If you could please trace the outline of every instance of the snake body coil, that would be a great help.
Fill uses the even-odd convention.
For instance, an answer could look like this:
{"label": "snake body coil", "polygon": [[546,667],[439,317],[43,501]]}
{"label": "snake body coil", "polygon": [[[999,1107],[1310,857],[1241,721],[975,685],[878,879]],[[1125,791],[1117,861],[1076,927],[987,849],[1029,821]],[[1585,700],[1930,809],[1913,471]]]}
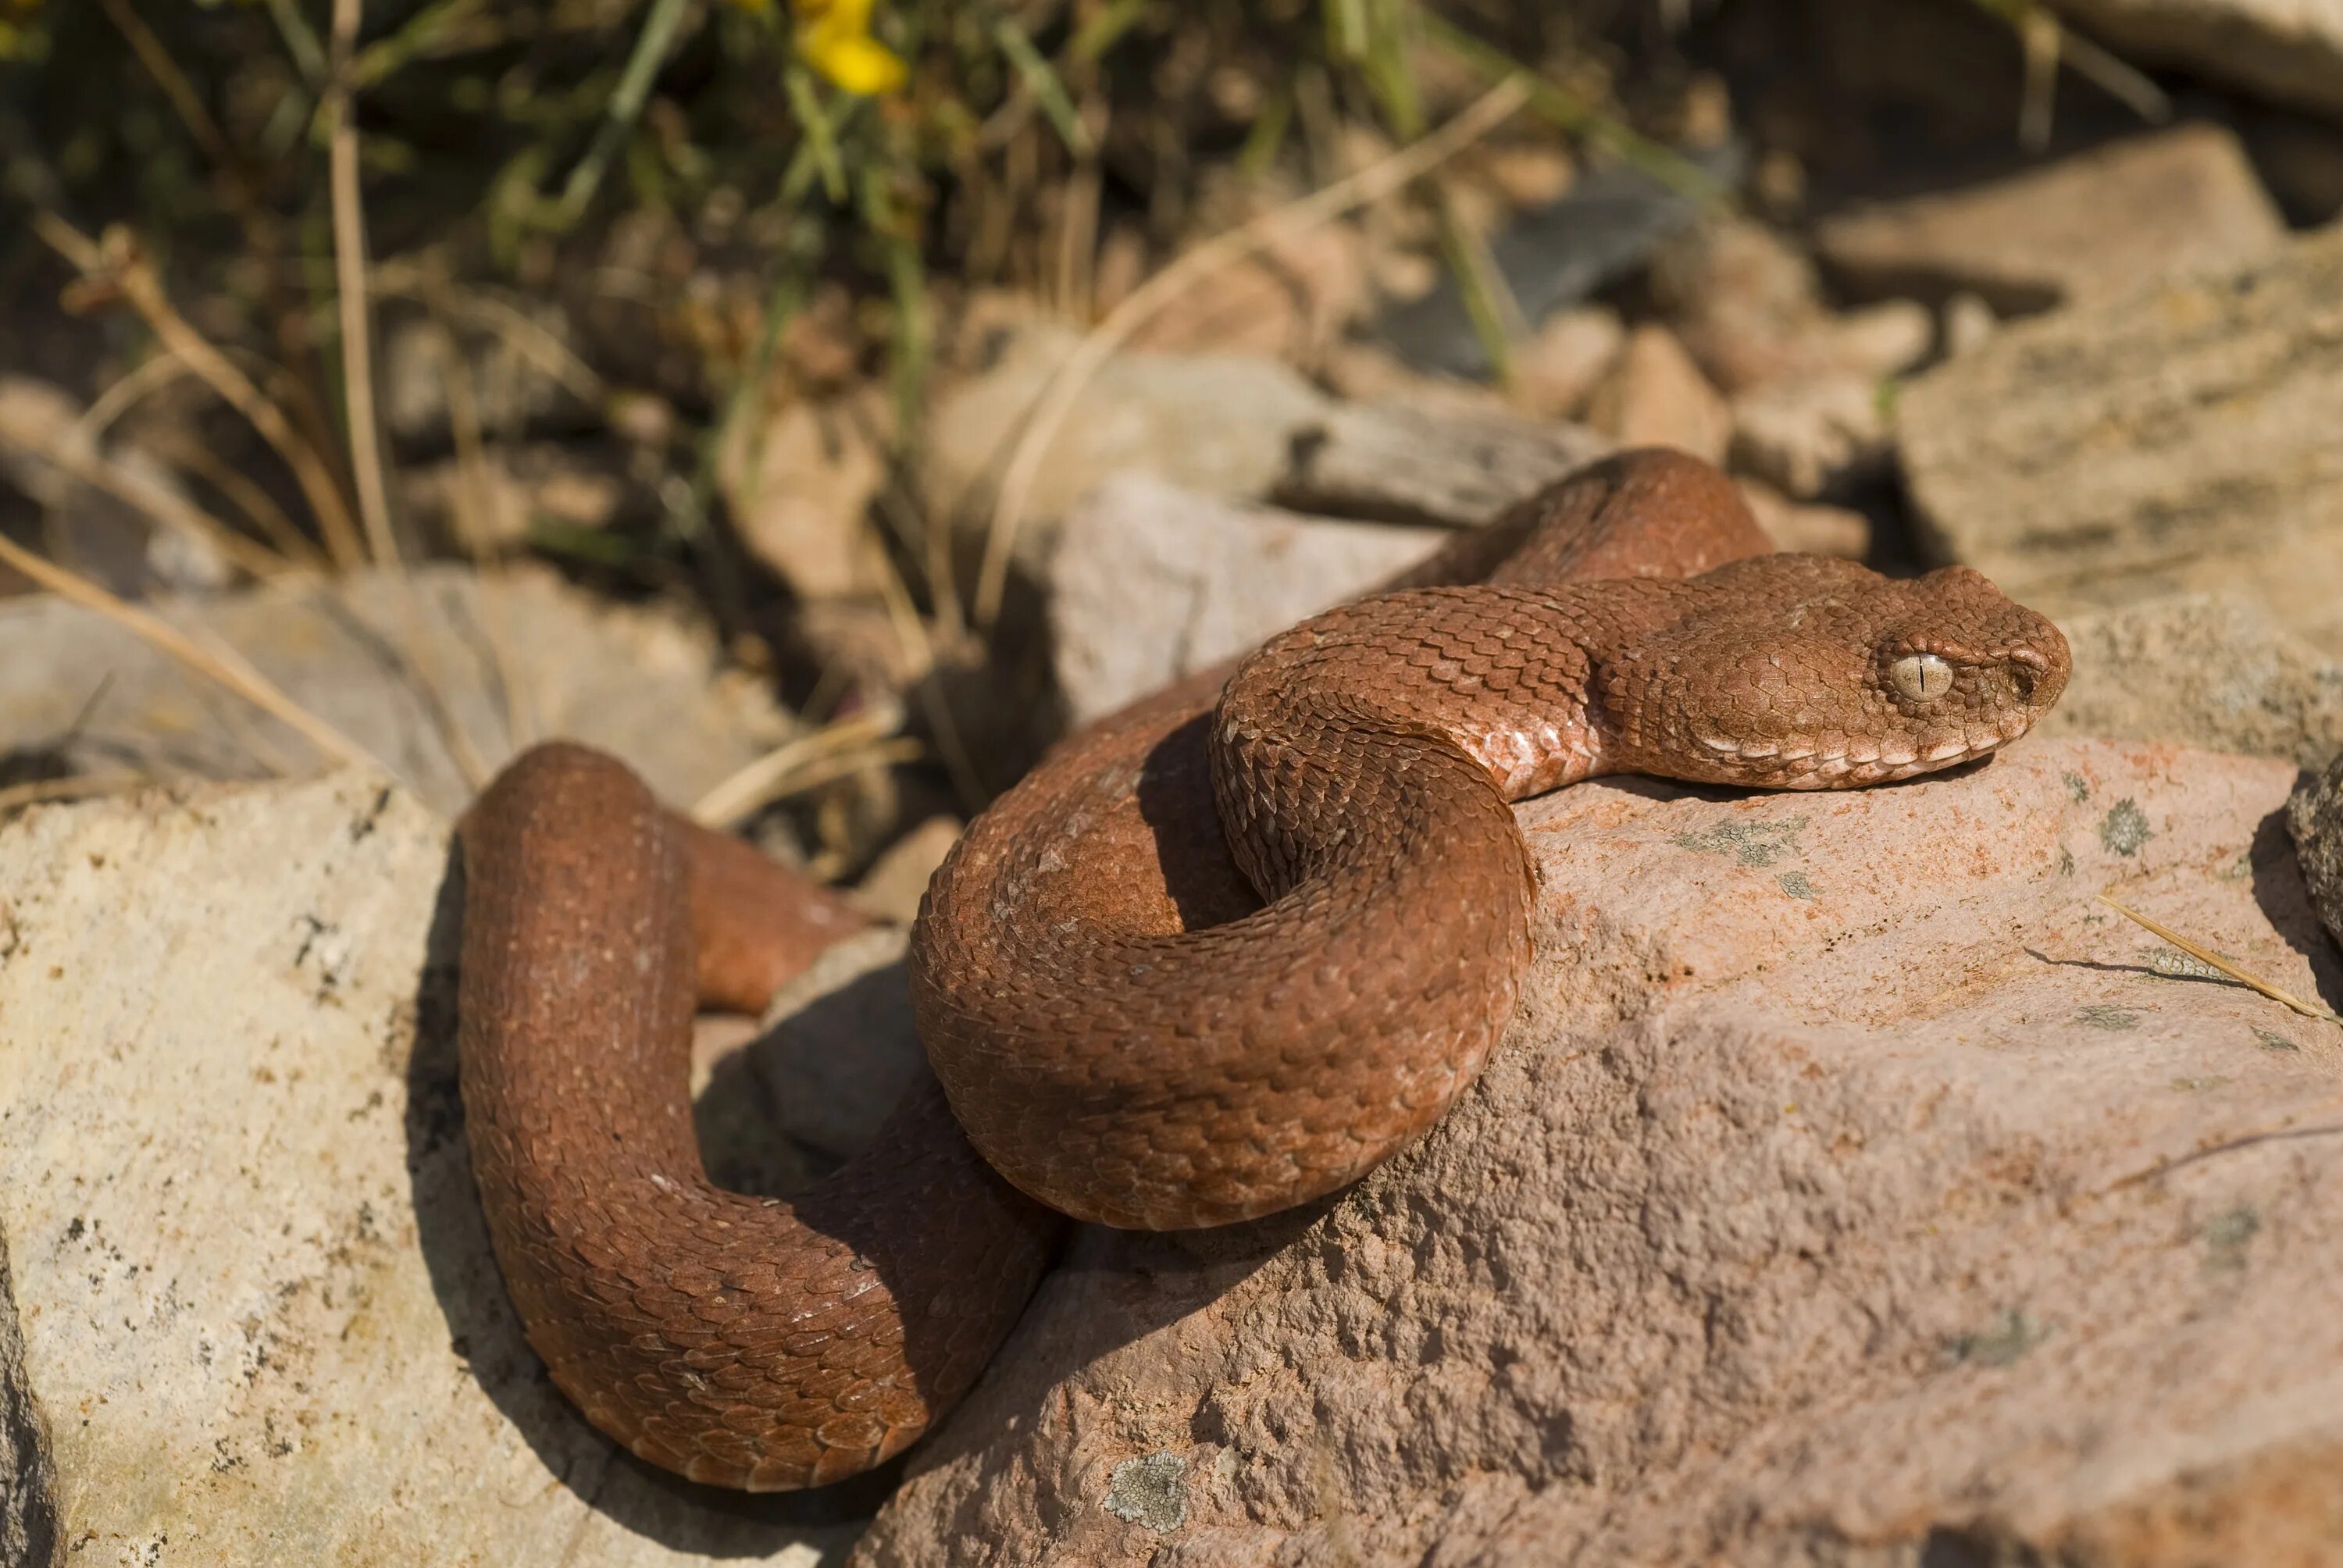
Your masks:
{"label": "snake body coil", "polygon": [[1146,1229],[1211,1225],[1275,1211],[1352,1181],[1433,1123],[1473,1080],[1509,1020],[1529,955],[1535,874],[1508,802],[1604,772],[1797,789],[1864,785],[1955,765],[2022,735],[2060,693],[2069,656],[2058,631],[1963,568],[1903,582],[1822,558],[1774,555],[1727,480],[1688,457],[1647,450],[1599,463],[1446,550],[1383,595],[1333,610],[1070,740],[974,823],[932,883],[910,949],[912,1000],[937,1081],[912,1092],[867,1153],[796,1201],[745,1199],[708,1183],[692,1138],[686,1070],[693,999],[755,991],[705,960],[804,943],[781,872],[766,884],[664,814],[620,766],[574,747],[544,747],[516,762],[468,817],[461,1040],[474,1160],[499,1261],[532,1343],[589,1418],[643,1456],[697,1479],[764,1490],[833,1481],[899,1452],[968,1388],[1039,1281],[1062,1214]]}

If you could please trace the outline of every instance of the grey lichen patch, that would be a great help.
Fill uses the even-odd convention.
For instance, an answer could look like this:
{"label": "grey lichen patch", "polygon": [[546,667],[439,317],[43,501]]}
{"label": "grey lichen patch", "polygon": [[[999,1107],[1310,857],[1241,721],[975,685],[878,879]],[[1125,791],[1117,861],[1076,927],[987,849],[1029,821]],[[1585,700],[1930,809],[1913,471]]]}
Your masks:
{"label": "grey lichen patch", "polygon": [[2113,1031],[2124,1031],[2137,1028],[2140,1016],[2132,1010],[2107,1004],[2093,1004],[2078,1009],[2074,1016],[2074,1021],[2088,1027]]}
{"label": "grey lichen patch", "polygon": [[1784,892],[1795,899],[1810,900],[1817,897],[1817,891],[1810,880],[1803,872],[1792,871],[1783,873],[1778,879],[1778,883]]}
{"label": "grey lichen patch", "polygon": [[2071,849],[2062,844],[2059,848],[2057,868],[2060,877],[2071,877],[2076,873],[2077,862]]}
{"label": "grey lichen patch", "polygon": [[2269,1030],[2257,1027],[2251,1030],[2257,1044],[2262,1050],[2274,1052],[2298,1052],[2301,1049],[2298,1043],[2288,1037]]}
{"label": "grey lichen patch", "polygon": [[2246,1248],[2262,1225],[2258,1212],[2251,1207],[2242,1206],[2224,1212],[2207,1224],[2202,1233],[2207,1248],[2207,1267],[2218,1269],[2240,1269],[2244,1267]]}
{"label": "grey lichen patch", "polygon": [[2220,880],[2228,881],[2237,881],[2247,879],[2253,875],[2254,866],[2251,850],[2241,851],[2219,874]]}
{"label": "grey lichen patch", "polygon": [[1785,855],[1797,852],[1796,838],[1809,823],[1804,815],[1776,821],[1722,822],[1702,831],[1677,833],[1671,839],[1677,847],[1698,853],[1735,857],[1744,867],[1768,868]]}
{"label": "grey lichen patch", "polygon": [[2011,1308],[1997,1314],[1983,1331],[1958,1337],[1950,1346],[1955,1361],[1995,1368],[2006,1367],[2018,1361],[2050,1337],[2051,1325],[2020,1310]]}
{"label": "grey lichen patch", "polygon": [[2062,774],[2062,780],[2073,802],[2078,804],[2087,801],[2091,793],[2090,784],[2084,777],[2075,771],[2066,771]]}
{"label": "grey lichen patch", "polygon": [[2136,856],[2153,834],[2146,814],[2132,798],[2127,797],[2115,803],[2099,821],[2097,831],[2102,844],[2111,853],[2124,857]]}
{"label": "grey lichen patch", "polygon": [[1140,1524],[1161,1535],[1179,1530],[1186,1521],[1186,1460],[1171,1451],[1160,1452],[1125,1462],[1114,1469],[1103,1507],[1121,1519]]}

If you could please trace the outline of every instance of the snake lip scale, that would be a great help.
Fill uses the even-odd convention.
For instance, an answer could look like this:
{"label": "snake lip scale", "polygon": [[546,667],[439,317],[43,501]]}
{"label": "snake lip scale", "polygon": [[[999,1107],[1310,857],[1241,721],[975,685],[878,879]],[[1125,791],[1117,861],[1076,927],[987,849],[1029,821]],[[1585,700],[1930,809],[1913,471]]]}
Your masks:
{"label": "snake lip scale", "polygon": [[976,1381],[1045,1271],[1067,1219],[1159,1229],[1228,1224],[1336,1191],[1422,1134],[1472,1082],[1510,1020],[1530,953],[1536,874],[1511,802],[1607,772],[1794,790],[1873,785],[1969,762],[2021,736],[2058,699],[2070,663],[2060,632],[1964,567],[1895,581],[1841,560],[1774,553],[1728,479],[1689,457],[1655,449],[1624,453],[1573,475],[1364,599],[1334,609],[1071,738],[972,823],[930,884],[910,940],[908,980],[930,1067],[864,1152],[811,1191],[787,1201],[732,1194],[708,1181],[692,1131],[687,1063],[695,1006],[754,1007],[842,930],[838,907],[749,849],[669,816],[622,764],[572,744],[537,747],[498,776],[460,826],[467,893],[458,1009],[463,1093],[476,1177],[501,1272],[532,1345],[587,1418],[642,1457],[696,1480],[760,1491],[819,1485],[866,1470],[913,1442]]}

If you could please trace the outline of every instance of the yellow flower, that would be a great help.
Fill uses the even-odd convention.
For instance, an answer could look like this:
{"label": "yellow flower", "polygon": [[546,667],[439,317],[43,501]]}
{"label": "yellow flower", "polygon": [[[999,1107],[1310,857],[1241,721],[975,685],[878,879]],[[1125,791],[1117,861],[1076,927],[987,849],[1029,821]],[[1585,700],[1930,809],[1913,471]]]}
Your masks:
{"label": "yellow flower", "polygon": [[870,24],[873,0],[792,0],[798,24],[798,50],[825,77],[850,93],[877,96],[901,87],[908,74],[904,62],[870,35]]}

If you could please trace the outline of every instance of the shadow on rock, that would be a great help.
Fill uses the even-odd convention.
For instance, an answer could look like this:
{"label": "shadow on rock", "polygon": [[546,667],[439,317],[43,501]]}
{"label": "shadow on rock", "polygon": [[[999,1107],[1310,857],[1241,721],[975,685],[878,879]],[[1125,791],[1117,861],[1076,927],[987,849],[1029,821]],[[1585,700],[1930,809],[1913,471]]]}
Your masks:
{"label": "shadow on rock", "polygon": [[2307,885],[2284,809],[2269,813],[2258,823],[2249,851],[2253,893],[2258,906],[2275,930],[2308,963],[2316,979],[2318,997],[2331,1010],[2343,1010],[2343,959],[2329,938]]}

